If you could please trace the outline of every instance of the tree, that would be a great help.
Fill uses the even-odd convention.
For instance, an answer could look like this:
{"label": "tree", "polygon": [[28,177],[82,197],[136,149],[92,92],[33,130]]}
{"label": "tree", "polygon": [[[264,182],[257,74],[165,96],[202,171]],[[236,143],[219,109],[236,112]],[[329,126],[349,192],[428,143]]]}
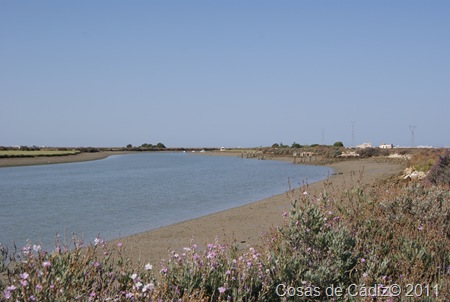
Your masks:
{"label": "tree", "polygon": [[336,147],[344,147],[344,144],[340,141],[336,142],[335,142],[333,146]]}
{"label": "tree", "polygon": [[300,148],[303,147],[299,144],[295,142],[291,145],[291,148]]}
{"label": "tree", "polygon": [[129,149],[133,147],[132,144],[129,144],[125,147]]}
{"label": "tree", "polygon": [[141,145],[141,148],[150,148],[155,147],[151,144],[145,143]]}
{"label": "tree", "polygon": [[277,143],[274,143],[272,146],[272,148],[278,148],[281,146]]}
{"label": "tree", "polygon": [[157,142],[156,148],[163,149],[167,148],[166,147],[165,145],[159,142],[158,144]]}

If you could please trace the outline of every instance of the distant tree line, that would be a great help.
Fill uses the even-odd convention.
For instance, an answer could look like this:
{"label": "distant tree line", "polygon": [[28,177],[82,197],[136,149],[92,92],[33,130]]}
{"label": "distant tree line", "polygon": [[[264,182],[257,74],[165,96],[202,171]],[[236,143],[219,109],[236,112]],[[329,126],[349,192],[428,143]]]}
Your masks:
{"label": "distant tree line", "polygon": [[[275,143],[270,147],[275,148],[297,148],[310,147],[314,147],[321,146],[318,144],[306,145],[302,145],[295,142],[293,142],[291,146],[283,144],[282,142],[278,143]],[[333,143],[333,147],[344,147],[344,144],[340,141]]]}
{"label": "distant tree line", "polygon": [[131,144],[129,144],[125,147],[128,149],[162,149],[166,149],[166,146],[162,143],[160,142],[155,145],[149,143],[145,143],[138,147],[133,147],[133,145]]}

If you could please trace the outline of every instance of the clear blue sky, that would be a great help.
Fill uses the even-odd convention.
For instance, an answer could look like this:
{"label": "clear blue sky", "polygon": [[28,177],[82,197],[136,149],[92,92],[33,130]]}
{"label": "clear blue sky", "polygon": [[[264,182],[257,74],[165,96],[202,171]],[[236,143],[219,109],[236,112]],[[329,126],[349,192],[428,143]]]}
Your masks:
{"label": "clear blue sky", "polygon": [[0,145],[95,146],[120,146],[162,142],[169,147],[267,146],[276,142],[308,144],[323,143],[331,144],[337,141],[352,145],[352,121],[355,121],[355,141],[401,145],[411,145],[410,125],[415,125],[415,145],[450,146],[450,1],[259,1],[0,1]]}

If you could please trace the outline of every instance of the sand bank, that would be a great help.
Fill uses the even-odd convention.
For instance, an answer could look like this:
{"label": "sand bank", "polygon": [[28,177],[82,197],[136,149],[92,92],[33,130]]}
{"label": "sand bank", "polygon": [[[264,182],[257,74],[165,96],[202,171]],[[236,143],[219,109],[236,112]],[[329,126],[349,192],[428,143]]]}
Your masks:
{"label": "sand bank", "polygon": [[[139,261],[145,263],[149,262],[157,264],[163,259],[168,257],[169,251],[181,249],[190,245],[192,241],[200,246],[213,242],[217,236],[222,243],[235,239],[240,247],[255,246],[263,244],[262,236],[272,228],[283,223],[282,213],[289,210],[291,203],[291,198],[286,193],[267,198],[253,203],[164,227],[118,239],[111,242],[115,244],[122,241],[126,249],[126,255],[131,258],[134,262]],[[365,160],[345,161],[330,165],[336,173],[330,176],[328,180],[310,184],[307,189],[309,194],[319,193],[323,189],[325,182],[331,182],[334,187],[342,188],[358,181],[365,183],[370,183],[377,179],[382,179],[401,172],[403,166],[399,163],[389,162],[382,162],[372,159]]]}
{"label": "sand bank", "polygon": [[89,161],[103,159],[109,156],[113,155],[126,154],[131,152],[123,151],[103,151],[101,152],[85,153],[81,153],[74,155],[59,156],[43,157],[45,156],[37,157],[30,157],[4,158],[0,158],[0,167],[28,166],[32,165],[55,164],[77,162]]}

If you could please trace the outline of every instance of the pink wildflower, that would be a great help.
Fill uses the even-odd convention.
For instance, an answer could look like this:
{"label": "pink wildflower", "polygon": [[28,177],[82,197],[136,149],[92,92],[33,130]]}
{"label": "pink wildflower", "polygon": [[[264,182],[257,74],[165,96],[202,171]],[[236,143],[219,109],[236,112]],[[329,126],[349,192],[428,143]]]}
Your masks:
{"label": "pink wildflower", "polygon": [[4,298],[7,300],[9,300],[11,296],[11,294],[9,290],[5,290],[4,293]]}
{"label": "pink wildflower", "polygon": [[29,276],[29,274],[25,272],[20,274],[19,275],[19,276],[21,279],[26,280]]}
{"label": "pink wildflower", "polygon": [[51,266],[51,262],[49,261],[44,261],[42,264],[42,265],[44,268],[49,267]]}

